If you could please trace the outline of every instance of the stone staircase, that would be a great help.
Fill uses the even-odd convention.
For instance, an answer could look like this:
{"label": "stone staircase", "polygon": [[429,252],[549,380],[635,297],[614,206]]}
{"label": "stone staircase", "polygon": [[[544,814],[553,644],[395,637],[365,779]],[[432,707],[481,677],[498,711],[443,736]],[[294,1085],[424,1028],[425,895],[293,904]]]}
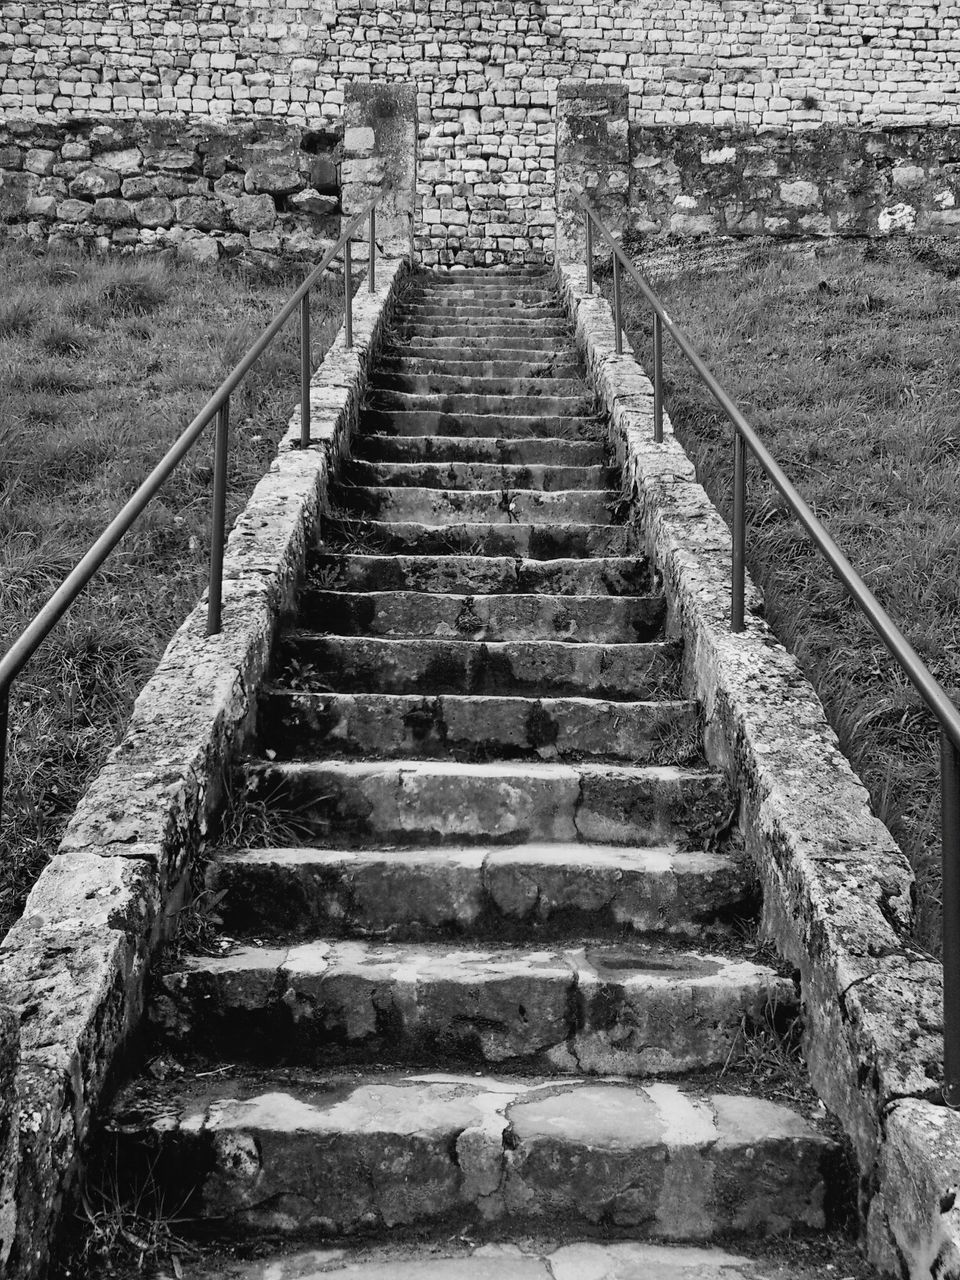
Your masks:
{"label": "stone staircase", "polygon": [[736,1065],[752,1028],[796,1014],[794,983],[750,952],[737,925],[755,909],[750,876],[725,836],[734,806],[725,779],[700,756],[697,708],[683,694],[681,645],[665,634],[666,604],[629,524],[591,393],[583,381],[569,326],[546,274],[467,271],[414,276],[372,383],[358,438],[261,702],[259,755],[247,761],[237,840],[217,852],[208,872],[227,940],[199,955],[172,952],[152,982],[149,1068],[120,1091],[109,1126],[123,1169],[219,1236],[272,1233],[317,1241],[403,1231],[435,1239],[473,1233],[508,1240],[532,1231],[696,1241],[822,1229],[836,1143],[805,1110],[748,1095]]}

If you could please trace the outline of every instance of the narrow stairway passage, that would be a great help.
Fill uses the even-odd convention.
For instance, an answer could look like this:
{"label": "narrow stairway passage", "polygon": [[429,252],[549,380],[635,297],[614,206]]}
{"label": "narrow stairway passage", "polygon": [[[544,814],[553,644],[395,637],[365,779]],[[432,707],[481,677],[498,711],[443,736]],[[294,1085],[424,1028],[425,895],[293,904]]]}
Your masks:
{"label": "narrow stairway passage", "polygon": [[202,1228],[228,1238],[266,1232],[321,1241],[404,1230],[442,1238],[465,1229],[508,1241],[528,1229],[691,1242],[823,1230],[828,1196],[840,1198],[835,1138],[807,1101],[794,1106],[729,1087],[752,1027],[785,1025],[797,1016],[797,993],[788,972],[744,943],[744,923],[756,910],[752,877],[727,832],[734,803],[726,780],[701,755],[697,708],[684,693],[681,643],[665,634],[666,605],[625,508],[592,393],[584,381],[569,324],[547,274],[530,270],[414,275],[372,379],[359,435],[339,478],[294,619],[282,635],[261,701],[259,752],[244,764],[242,801],[207,875],[228,944],[172,952],[153,980],[149,1016],[156,1060],[184,1067],[131,1079],[116,1100],[110,1132],[123,1160],[181,1198]]}

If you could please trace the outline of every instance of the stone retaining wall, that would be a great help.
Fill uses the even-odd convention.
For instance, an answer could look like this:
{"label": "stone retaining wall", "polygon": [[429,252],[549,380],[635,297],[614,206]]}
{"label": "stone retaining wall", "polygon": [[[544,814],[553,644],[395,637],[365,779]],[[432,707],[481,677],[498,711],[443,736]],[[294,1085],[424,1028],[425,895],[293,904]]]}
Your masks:
{"label": "stone retaining wall", "polygon": [[[182,907],[191,861],[223,796],[224,780],[255,726],[256,699],[281,613],[292,610],[295,590],[326,495],[329,478],[358,420],[367,375],[407,265],[403,260],[381,261],[375,295],[361,285],[354,303],[354,347],[346,351],[341,331],[311,383],[312,446],[299,450],[299,411],[294,414],[279,455],[233,527],[225,552],[223,631],[206,637],[206,607],[200,604],[180,627],[134,707],[126,734],[79,804],[58,851],[31,891],[22,917],[0,945],[0,1006],[12,1008],[21,1026],[17,1071],[12,1073],[10,1024],[0,1018],[0,1270],[8,1280],[32,1280],[43,1275],[64,1206],[69,1205],[83,1149],[112,1071],[142,1010],[144,978],[150,957]],[[10,1250],[11,1208],[4,1173],[16,1168],[15,1237]],[[8,1156],[11,1132],[17,1140],[17,1159]]]}
{"label": "stone retaining wall", "polygon": [[759,132],[730,127],[652,127],[633,124],[630,137],[630,186],[628,226],[645,235],[883,235],[899,231],[948,235],[960,233],[960,126],[858,130],[833,125],[799,133],[784,129]]}
{"label": "stone retaining wall", "polygon": [[339,236],[341,139],[338,129],[308,129],[271,121],[180,121],[146,118],[109,120],[73,116],[57,120],[0,120],[0,225],[7,224],[7,233],[40,242],[82,241],[101,249],[175,249],[182,258],[208,263],[224,256],[286,255],[318,260]]}
{"label": "stone retaining wall", "polygon": [[426,262],[538,261],[552,251],[555,216],[555,117],[558,86],[567,79],[624,86],[633,125],[749,130],[781,128],[797,133],[827,125],[874,129],[909,124],[960,124],[960,3],[938,0],[888,4],[867,0],[593,0],[334,0],[311,7],[160,0],[148,7],[83,0],[42,6],[11,0],[0,14],[0,111],[47,117],[81,113],[103,119],[125,115],[210,120],[271,120],[322,131],[341,119],[347,84],[356,80],[415,87],[419,117],[418,248]]}
{"label": "stone retaining wall", "polygon": [[705,720],[705,748],[710,762],[729,771],[741,802],[737,820],[763,886],[763,928],[800,972],[805,1054],[812,1082],[851,1140],[860,1173],[860,1194],[871,1260],[895,1280],[960,1279],[960,1116],[940,1105],[942,1077],[942,968],[910,944],[914,882],[907,860],[870,808],[868,793],[845,759],[821,703],[795,660],[758,616],[759,594],[748,581],[746,631],[736,636],[729,631],[731,560],[730,532],[710,501],[665,414],[663,444],[652,441],[653,387],[630,353],[616,356],[612,316],[607,302],[586,292],[584,268],[561,265],[557,274],[590,376],[610,419],[611,442],[635,501],[649,557],[663,575],[671,630],[683,638],[689,690],[700,702]]}

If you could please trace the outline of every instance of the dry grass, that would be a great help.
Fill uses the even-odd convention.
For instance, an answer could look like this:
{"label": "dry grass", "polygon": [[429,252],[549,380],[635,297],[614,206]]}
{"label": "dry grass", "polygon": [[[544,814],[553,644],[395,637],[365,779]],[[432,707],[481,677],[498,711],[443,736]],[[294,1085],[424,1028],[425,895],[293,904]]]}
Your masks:
{"label": "dry grass", "polygon": [[[662,280],[650,272],[671,311],[930,668],[955,699],[960,691],[960,294],[960,280],[923,246],[904,254],[844,244],[825,252],[790,253],[768,244],[739,255],[735,263],[675,271]],[[919,894],[917,942],[935,952],[939,945],[940,900],[938,762],[934,721],[755,465],[749,482],[749,565],[765,591],[769,622],[799,658],[821,696],[846,752],[869,787],[875,808],[905,850],[917,874]],[[668,339],[664,351],[668,406],[675,426],[711,496],[728,519],[732,448],[730,427]],[[637,300],[631,297],[626,325],[638,350],[649,352],[649,331]]]}
{"label": "dry grass", "polygon": [[[0,249],[5,294],[0,309],[0,649],[4,651],[162,455],[287,297],[304,273],[259,276],[204,270],[133,258],[107,260],[67,253],[36,257],[13,246]],[[17,917],[26,894],[53,849],[80,794],[122,732],[132,701],[149,676],[170,636],[203,591],[208,556],[212,463],[211,438],[199,442],[13,687],[4,821],[0,837],[0,937]],[[260,361],[232,402],[228,521],[232,521],[269,463],[298,393],[298,341],[295,321]],[[318,361],[336,330],[341,310],[339,290],[332,285],[314,294],[314,358]]]}

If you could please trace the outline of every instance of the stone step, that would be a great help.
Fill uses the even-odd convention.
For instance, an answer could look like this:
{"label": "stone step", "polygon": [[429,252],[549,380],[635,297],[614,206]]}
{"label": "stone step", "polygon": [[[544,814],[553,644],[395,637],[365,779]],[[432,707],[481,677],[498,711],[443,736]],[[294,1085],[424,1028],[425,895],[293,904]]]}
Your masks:
{"label": "stone step", "polygon": [[701,847],[729,822],[731,806],[728,786],[722,774],[707,769],[609,764],[513,763],[473,764],[415,761],[250,762],[245,768],[248,798],[254,803],[268,802],[276,815],[294,819],[302,842],[363,849],[386,844],[451,844],[547,842],[580,842],[647,847],[682,841],[686,847]]}
{"label": "stone step", "polygon": [[497,379],[513,379],[553,377],[583,380],[579,362],[573,358],[563,361],[551,357],[531,360],[481,359],[452,359],[448,361],[402,355],[381,357],[377,365],[378,373],[386,375],[441,375],[445,377]]}
{"label": "stone step", "polygon": [[414,521],[434,525],[469,523],[502,524],[602,524],[611,522],[611,511],[621,496],[616,490],[565,490],[546,492],[528,489],[506,491],[445,489],[410,486],[367,486],[339,484],[333,487],[333,500],[338,510],[382,521]]}
{"label": "stone step", "polygon": [[796,1015],[796,996],[792,981],[755,962],[635,940],[573,946],[485,947],[479,945],[322,939],[267,946],[234,946],[228,955],[183,957],[173,969],[155,973],[147,1011],[156,1038],[220,1060],[317,1067],[358,1063],[500,1066],[504,1064],[545,1073],[642,1077],[721,1067],[744,1030],[772,1017]]}
{"label": "stone step", "polygon": [[537,593],[561,595],[646,595],[652,587],[650,568],[643,557],[613,557],[588,559],[518,560],[514,557],[362,555],[325,552],[314,555],[307,581],[309,589],[337,588],[348,591],[410,591],[467,593],[472,594]]}
{"label": "stone step", "polygon": [[446,490],[501,491],[529,490],[542,492],[615,490],[620,476],[619,469],[604,466],[512,465],[470,461],[442,463],[421,462],[413,463],[348,461],[341,470],[345,483],[365,487],[416,487]]}
{"label": "stone step", "polygon": [[444,322],[449,319],[456,323],[480,320],[495,323],[517,320],[530,321],[555,320],[569,323],[564,309],[555,299],[533,302],[514,297],[503,296],[478,299],[467,299],[459,295],[451,298],[421,297],[405,301],[397,314],[401,323],[417,320]]}
{"label": "stone step", "polygon": [[545,560],[588,557],[620,557],[629,555],[637,549],[639,541],[636,531],[623,525],[571,524],[564,525],[471,523],[430,525],[416,522],[394,522],[341,518],[325,520],[324,548],[333,550],[333,543],[347,544],[348,548],[404,555],[435,555],[508,556]]}
{"label": "stone step", "polygon": [[387,358],[411,357],[430,361],[435,368],[450,362],[488,363],[493,359],[502,359],[540,364],[552,361],[579,364],[579,355],[571,339],[565,342],[552,338],[539,340],[532,335],[530,340],[505,338],[498,340],[494,348],[487,342],[465,338],[452,345],[449,340],[441,338],[406,341],[390,340],[383,352]]}
{"label": "stone step", "polygon": [[268,687],[260,696],[258,724],[261,742],[274,759],[331,755],[339,758],[402,759],[602,759],[641,763],[684,764],[698,755],[699,737],[695,705],[682,700],[619,702],[594,699],[448,695],[434,696],[369,693],[314,693]]}
{"label": "stone step", "polygon": [[322,588],[308,582],[298,598],[298,628],[352,636],[498,641],[547,639],[610,644],[642,642],[655,639],[661,634],[666,605],[663,596],[555,596],[515,592],[503,594],[465,594],[394,591],[360,592]]}
{"label": "stone step", "polygon": [[[255,1262],[230,1267],[230,1280],[822,1280],[822,1265],[811,1271],[806,1265],[784,1265],[783,1252],[775,1245],[761,1256],[751,1247],[750,1258],[718,1248],[594,1239],[572,1240],[564,1233],[564,1245],[555,1241],[493,1242],[479,1245],[467,1238],[419,1247],[366,1245],[293,1254],[274,1252]],[[852,1280],[853,1263],[845,1265],[841,1258],[855,1256],[851,1247],[831,1240],[831,1256],[840,1261],[840,1271],[834,1267],[827,1272]]]}
{"label": "stone step", "polygon": [[399,437],[356,434],[351,443],[353,458],[390,463],[458,463],[506,466],[601,467],[605,465],[607,454],[603,445],[589,441],[529,437],[525,439],[511,440],[494,437],[421,436]]}
{"label": "stone step", "polygon": [[552,339],[568,343],[573,339],[567,319],[518,320],[506,321],[484,320],[476,316],[468,321],[417,319],[398,319],[396,323],[401,337],[417,343],[426,338],[442,338],[448,343],[452,340],[467,338],[485,342],[489,348],[502,348],[501,339],[510,338],[520,340],[517,345],[526,346],[530,340],[534,342]]}
{"label": "stone step", "polygon": [[378,395],[382,392],[401,392],[421,396],[476,395],[514,398],[519,397],[582,397],[588,394],[585,382],[578,376],[567,379],[551,376],[524,378],[508,377],[452,376],[443,371],[418,374],[404,372],[396,373],[378,370],[372,375],[369,385],[372,394]]}
{"label": "stone step", "polygon": [[[684,1089],[668,1082],[587,1081],[374,1072],[370,1075],[218,1076],[187,1083],[136,1082],[116,1099],[109,1121],[109,1166],[129,1171],[128,1187],[154,1185],[158,1201],[178,1205],[178,1218],[261,1239],[267,1232],[330,1238],[413,1229],[420,1236],[462,1234],[468,1225],[509,1239],[545,1229],[602,1229],[604,1235],[679,1240],[794,1233],[825,1228],[825,1199],[837,1193],[829,1178],[837,1157],[836,1144],[799,1113],[764,1099]],[[503,1259],[477,1280],[506,1276]],[[586,1280],[583,1269],[564,1273],[563,1280]],[[436,1280],[452,1280],[460,1274],[444,1270]]]}
{"label": "stone step", "polygon": [[556,640],[477,641],[458,639],[389,639],[372,636],[339,636],[292,630],[284,635],[281,648],[282,682],[296,688],[318,692],[360,692],[440,694],[486,694],[508,696],[590,697],[625,702],[679,696],[679,644],[659,642],[610,644]]}
{"label": "stone step", "polygon": [[423,301],[437,301],[458,300],[473,302],[480,302],[505,300],[522,304],[537,303],[559,305],[557,291],[552,287],[533,284],[489,284],[476,282],[471,286],[454,287],[430,282],[421,285],[410,297]]}
{"label": "stone step", "polygon": [[415,940],[461,937],[507,940],[620,938],[624,933],[727,937],[733,922],[750,914],[755,893],[750,871],[731,859],[714,854],[668,848],[625,849],[579,844],[529,844],[520,846],[356,851],[302,848],[245,849],[220,852],[209,865],[206,884],[212,892],[226,891],[219,908],[229,935],[356,937]]}
{"label": "stone step", "polygon": [[432,268],[419,273],[417,279],[428,285],[462,285],[467,284],[471,287],[481,284],[496,285],[503,284],[524,286],[532,282],[541,283],[546,287],[555,287],[556,277],[554,271],[548,266],[527,265],[523,266],[497,266],[478,268],[465,268],[458,265],[447,268]]}
{"label": "stone step", "polygon": [[407,409],[382,410],[367,406],[361,413],[361,431],[368,434],[382,433],[387,435],[503,438],[508,440],[558,438],[573,441],[600,441],[604,436],[603,428],[594,414],[571,415],[564,413],[541,412],[519,415],[506,412],[481,412],[473,413]]}
{"label": "stone step", "polygon": [[573,417],[589,416],[595,412],[594,395],[583,390],[569,394],[552,394],[550,384],[548,380],[542,386],[542,394],[478,393],[460,393],[453,391],[436,393],[400,391],[374,386],[368,392],[368,407],[374,410],[401,410],[463,415],[482,414],[515,417],[533,416],[546,417],[560,416]]}

